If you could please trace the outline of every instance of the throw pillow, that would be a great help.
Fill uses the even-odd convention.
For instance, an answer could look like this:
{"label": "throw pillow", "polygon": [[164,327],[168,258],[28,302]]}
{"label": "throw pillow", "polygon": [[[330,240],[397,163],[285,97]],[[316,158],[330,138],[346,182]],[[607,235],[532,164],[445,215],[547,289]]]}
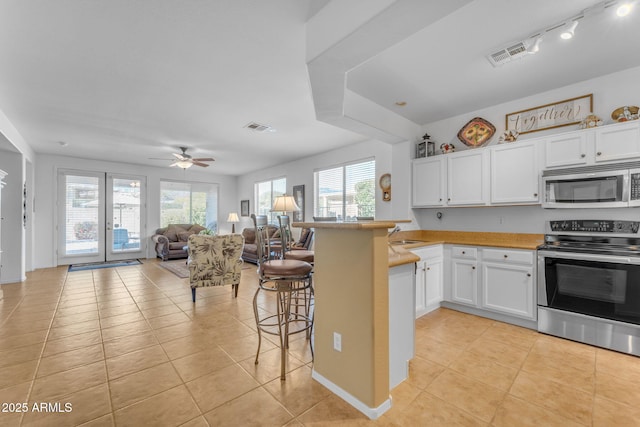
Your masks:
{"label": "throw pillow", "polygon": [[196,234],[189,231],[183,231],[178,234],[178,238],[180,242],[188,242],[188,239],[191,234]]}
{"label": "throw pillow", "polygon": [[310,229],[306,228],[304,228],[301,232],[301,234],[299,240],[293,245],[296,247],[305,247],[307,240],[309,237],[310,233]]}
{"label": "throw pillow", "polygon": [[206,228],[198,224],[193,224],[189,229],[188,231],[194,234],[198,234],[198,233]]}
{"label": "throw pillow", "polygon": [[169,241],[174,242],[178,240],[177,234],[175,229],[173,228],[168,228],[163,234]]}

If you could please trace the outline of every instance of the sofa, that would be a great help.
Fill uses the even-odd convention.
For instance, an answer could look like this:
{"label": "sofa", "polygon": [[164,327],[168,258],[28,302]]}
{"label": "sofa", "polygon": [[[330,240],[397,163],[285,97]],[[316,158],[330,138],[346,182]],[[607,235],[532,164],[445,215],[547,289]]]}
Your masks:
{"label": "sofa", "polygon": [[[241,234],[244,238],[244,246],[242,256],[243,261],[252,263],[257,264],[258,258],[256,241],[255,228],[244,228]],[[268,227],[269,239],[279,239],[279,233],[277,234],[275,233],[280,231],[279,230],[278,226],[270,225]]]}
{"label": "sofa", "polygon": [[152,237],[157,255],[160,258],[164,261],[171,259],[187,258],[189,253],[185,249],[190,235],[199,233],[207,228],[197,224],[170,224],[169,226],[157,229]]}

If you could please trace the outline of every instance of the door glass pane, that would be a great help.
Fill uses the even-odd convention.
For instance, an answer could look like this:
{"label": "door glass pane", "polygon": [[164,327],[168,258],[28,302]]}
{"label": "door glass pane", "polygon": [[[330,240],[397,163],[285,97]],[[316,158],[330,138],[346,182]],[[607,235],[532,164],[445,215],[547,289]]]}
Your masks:
{"label": "door glass pane", "polygon": [[65,190],[66,194],[65,201],[65,255],[93,254],[98,252],[98,232],[100,201],[99,196],[99,177],[65,175]]}
{"label": "door glass pane", "polygon": [[113,252],[132,251],[136,251],[140,249],[140,216],[141,212],[140,193],[141,182],[137,179],[131,179],[113,178],[112,200],[113,248]]}

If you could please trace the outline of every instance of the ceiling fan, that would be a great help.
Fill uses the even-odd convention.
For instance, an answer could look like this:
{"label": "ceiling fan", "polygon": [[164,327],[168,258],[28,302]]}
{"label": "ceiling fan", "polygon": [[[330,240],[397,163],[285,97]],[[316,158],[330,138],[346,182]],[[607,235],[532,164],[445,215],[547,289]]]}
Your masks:
{"label": "ceiling fan", "polygon": [[212,158],[194,158],[190,155],[186,153],[188,147],[179,147],[182,153],[172,153],[175,158],[169,167],[179,167],[185,169],[187,169],[194,165],[202,167],[206,167],[210,166],[205,162],[216,161]]}

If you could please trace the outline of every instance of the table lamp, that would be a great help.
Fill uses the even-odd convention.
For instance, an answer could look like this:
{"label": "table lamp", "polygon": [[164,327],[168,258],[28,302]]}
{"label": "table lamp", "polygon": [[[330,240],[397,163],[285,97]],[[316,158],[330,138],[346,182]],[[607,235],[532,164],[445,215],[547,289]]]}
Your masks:
{"label": "table lamp", "polygon": [[288,212],[299,211],[300,209],[295,200],[293,196],[284,194],[284,195],[276,197],[273,204],[272,211],[278,212],[282,212],[285,214]]}
{"label": "table lamp", "polygon": [[231,212],[233,213],[229,213],[227,221],[231,223],[232,223],[232,233],[235,233],[235,223],[237,223],[239,222],[239,218],[237,213],[235,212]]}

